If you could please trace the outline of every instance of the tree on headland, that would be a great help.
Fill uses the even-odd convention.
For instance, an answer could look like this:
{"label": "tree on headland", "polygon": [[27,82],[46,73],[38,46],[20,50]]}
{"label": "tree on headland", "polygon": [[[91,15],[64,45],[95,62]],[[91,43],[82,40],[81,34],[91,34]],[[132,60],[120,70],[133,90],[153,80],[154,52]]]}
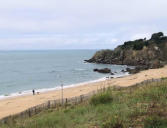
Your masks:
{"label": "tree on headland", "polygon": [[152,40],[159,40],[160,39],[165,35],[161,32],[156,33],[152,34],[151,39]]}

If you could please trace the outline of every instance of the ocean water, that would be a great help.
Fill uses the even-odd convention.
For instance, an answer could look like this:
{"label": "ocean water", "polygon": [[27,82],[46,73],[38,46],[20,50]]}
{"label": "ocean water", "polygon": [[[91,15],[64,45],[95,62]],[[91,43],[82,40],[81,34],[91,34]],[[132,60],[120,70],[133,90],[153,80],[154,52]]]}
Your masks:
{"label": "ocean water", "polygon": [[54,89],[59,88],[62,83],[66,87],[74,85],[79,83],[97,80],[105,77],[111,74],[101,74],[93,71],[94,68],[110,68],[113,72],[117,72],[115,76],[127,75],[120,71],[128,66],[97,64],[84,63],[84,60],[92,57],[96,50],[56,50],[54,51],[6,51],[0,52],[0,98],[28,93],[33,89],[40,91],[50,90]]}

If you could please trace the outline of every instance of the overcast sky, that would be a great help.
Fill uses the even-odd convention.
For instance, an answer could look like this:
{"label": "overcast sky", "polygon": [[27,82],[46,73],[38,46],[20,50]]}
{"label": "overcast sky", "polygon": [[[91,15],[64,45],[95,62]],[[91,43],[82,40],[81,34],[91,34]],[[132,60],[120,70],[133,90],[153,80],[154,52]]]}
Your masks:
{"label": "overcast sky", "polygon": [[148,39],[152,33],[161,31],[167,34],[167,0],[0,0],[0,50],[6,50],[51,49],[95,49],[114,48],[118,45],[123,43],[124,41],[147,37]]}

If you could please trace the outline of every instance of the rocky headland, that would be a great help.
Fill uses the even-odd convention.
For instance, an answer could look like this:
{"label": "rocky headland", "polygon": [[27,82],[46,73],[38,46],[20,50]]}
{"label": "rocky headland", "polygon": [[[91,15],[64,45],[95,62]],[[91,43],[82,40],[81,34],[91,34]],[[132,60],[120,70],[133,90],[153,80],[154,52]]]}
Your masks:
{"label": "rocky headland", "polygon": [[90,59],[84,61],[91,63],[111,64],[124,65],[134,66],[137,68],[133,69],[126,69],[131,73],[136,73],[142,70],[149,69],[159,68],[164,66],[166,64],[167,60],[167,37],[161,32],[157,33],[152,34],[151,38],[147,40],[146,38],[132,41],[128,41],[124,43],[125,44],[119,46],[113,50],[105,50],[97,51],[94,56]]}

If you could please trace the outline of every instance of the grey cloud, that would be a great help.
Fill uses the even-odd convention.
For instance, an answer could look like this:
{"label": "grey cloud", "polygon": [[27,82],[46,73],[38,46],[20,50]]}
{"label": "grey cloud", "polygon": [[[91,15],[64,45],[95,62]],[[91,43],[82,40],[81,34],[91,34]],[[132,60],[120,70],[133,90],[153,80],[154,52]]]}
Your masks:
{"label": "grey cloud", "polygon": [[[21,49],[22,47],[27,48],[38,48],[36,42],[40,43],[41,47],[50,48],[69,48],[69,44],[73,48],[78,48],[80,44],[80,46],[89,47],[89,45],[92,49],[94,44],[94,48],[113,48],[117,45],[123,43],[124,41],[133,39],[144,36],[148,37],[151,33],[159,31],[167,31],[167,27],[166,24],[167,20],[166,11],[167,1],[165,0],[108,0],[99,1],[97,0],[42,0],[6,0],[4,1],[0,1],[0,49],[6,49],[6,47],[9,49]],[[58,34],[66,36],[61,37],[57,37]],[[50,35],[54,35],[54,37],[50,37]],[[32,35],[29,38],[28,35]],[[29,42],[28,44],[25,42]]]}

